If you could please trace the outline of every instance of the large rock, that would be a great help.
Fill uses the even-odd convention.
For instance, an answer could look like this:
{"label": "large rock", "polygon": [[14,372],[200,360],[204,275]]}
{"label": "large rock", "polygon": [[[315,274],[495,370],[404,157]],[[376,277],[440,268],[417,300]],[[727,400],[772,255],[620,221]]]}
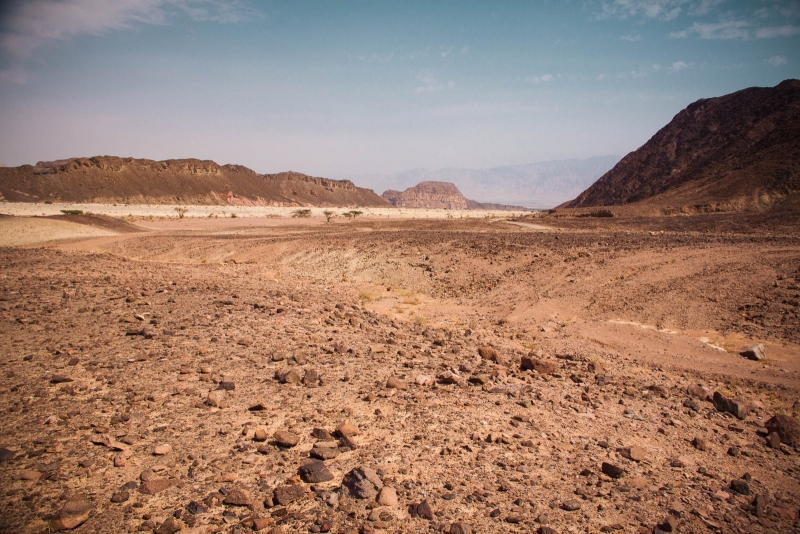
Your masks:
{"label": "large rock", "polygon": [[344,477],[342,484],[349,490],[350,494],[359,499],[373,499],[383,487],[383,483],[375,471],[367,467],[357,467],[348,472]]}
{"label": "large rock", "polygon": [[745,419],[752,410],[752,406],[739,399],[727,397],[718,391],[713,394],[713,402],[717,411],[730,413],[740,419]]}
{"label": "large rock", "polygon": [[299,473],[304,482],[311,483],[318,483],[330,481],[334,478],[332,474],[324,463],[324,462],[317,460],[318,461],[313,461],[303,465],[299,469]]}
{"label": "large rock", "polygon": [[273,495],[274,501],[281,505],[287,505],[294,501],[303,497],[305,493],[304,488],[300,485],[285,485],[277,487],[273,491]]}
{"label": "large rock", "polygon": [[763,360],[766,356],[766,350],[763,344],[759,343],[742,347],[739,351],[740,355],[747,358],[751,360],[758,361]]}
{"label": "large rock", "polygon": [[92,503],[84,496],[75,496],[68,499],[55,518],[51,523],[51,527],[56,530],[71,530],[81,525],[88,519],[93,507]]}
{"label": "large rock", "polygon": [[770,434],[775,433],[780,437],[780,441],[788,445],[800,444],[800,426],[795,419],[787,415],[782,414],[778,414],[766,421],[765,426]]}
{"label": "large rock", "polygon": [[540,359],[532,355],[522,356],[520,366],[522,370],[534,370],[538,373],[544,375],[552,375],[558,371],[558,364],[551,360]]}

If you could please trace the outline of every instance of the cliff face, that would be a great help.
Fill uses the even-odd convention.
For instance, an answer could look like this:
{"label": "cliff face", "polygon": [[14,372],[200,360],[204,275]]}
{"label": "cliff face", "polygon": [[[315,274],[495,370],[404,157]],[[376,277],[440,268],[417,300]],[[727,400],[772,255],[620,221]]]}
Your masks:
{"label": "cliff face", "polygon": [[414,208],[447,209],[468,209],[467,200],[459,191],[454,184],[445,182],[423,182],[402,192],[390,190],[384,192],[382,197],[395,207]]}
{"label": "cliff face", "polygon": [[357,187],[351,182],[312,177],[294,172],[260,175],[246,167],[238,165],[219,165],[213,161],[190,159],[157,161],[142,159],[103,156],[90,158],[76,158],[10,168],[0,168],[0,193],[5,200],[24,202],[52,201],[90,203],[173,204],[207,204],[298,206],[355,206],[374,207],[387,206],[386,201],[370,190]]}
{"label": "cliff face", "polygon": [[613,168],[574,200],[562,207],[581,207],[619,205],[640,202],[672,209],[687,207],[709,211],[766,209],[800,193],[800,80],[787,80],[773,88],[749,88],[722,97],[698,100],[679,113],[644,145],[624,158]]}

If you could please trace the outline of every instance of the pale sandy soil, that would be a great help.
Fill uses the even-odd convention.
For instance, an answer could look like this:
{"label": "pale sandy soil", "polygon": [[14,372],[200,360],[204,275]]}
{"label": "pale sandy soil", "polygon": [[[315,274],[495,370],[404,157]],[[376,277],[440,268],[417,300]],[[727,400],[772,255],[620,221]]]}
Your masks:
{"label": "pale sandy soil", "polygon": [[117,235],[113,232],[72,222],[26,217],[1,217],[0,222],[0,246],[23,246],[55,240],[96,237]]}
{"label": "pale sandy soil", "polygon": [[[7,203],[0,203],[0,214],[23,216],[59,215],[62,210],[76,210],[115,217],[153,218],[179,218],[177,208],[181,208],[184,218],[222,218],[234,216],[238,218],[291,217],[299,208],[281,207],[230,206],[162,205],[134,205],[35,203]],[[432,209],[386,208],[356,208],[363,213],[358,218],[409,219],[425,219],[506,218],[520,215],[527,212],[519,212],[484,210],[454,210]],[[310,208],[312,218],[324,218],[324,211],[336,211],[338,221],[347,220],[342,214],[355,208],[339,208]]]}

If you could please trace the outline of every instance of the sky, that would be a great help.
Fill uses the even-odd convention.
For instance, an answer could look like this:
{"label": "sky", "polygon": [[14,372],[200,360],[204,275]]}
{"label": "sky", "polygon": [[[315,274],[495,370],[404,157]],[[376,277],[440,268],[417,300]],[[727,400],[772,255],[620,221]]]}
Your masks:
{"label": "sky", "polygon": [[245,165],[263,174],[292,170],[319,176],[400,172],[408,169],[454,167],[481,168],[612,154],[621,156],[639,147],[689,103],[752,86],[773,86],[787,78],[800,78],[800,0],[755,0],[417,1],[79,0],[0,1],[0,163],[11,166],[79,156],[112,155],[159,160],[190,157]]}

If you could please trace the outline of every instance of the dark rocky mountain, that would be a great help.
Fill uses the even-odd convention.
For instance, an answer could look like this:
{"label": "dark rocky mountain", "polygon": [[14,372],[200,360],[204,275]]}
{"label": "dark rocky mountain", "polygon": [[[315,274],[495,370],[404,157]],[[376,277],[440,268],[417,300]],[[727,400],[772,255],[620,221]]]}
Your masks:
{"label": "dark rocky mountain", "polygon": [[721,97],[698,100],[676,115],[671,122],[659,131],[642,147],[626,156],[615,166],[575,199],[561,206],[572,208],[619,205],[636,203],[656,206],[665,211],[730,211],[776,209],[798,206],[797,198],[800,193],[800,80],[787,80],[772,88],[749,88]]}
{"label": "dark rocky mountain", "polygon": [[382,197],[395,207],[402,208],[454,209],[523,210],[527,208],[490,203],[481,203],[465,198],[455,185],[447,182],[426,181],[420,183],[401,192],[393,190],[388,190],[383,193]]}
{"label": "dark rocky mountain", "polygon": [[175,204],[288,206],[352,206],[375,207],[388,206],[387,202],[371,190],[357,187],[352,182],[313,177],[291,171],[277,174],[258,174],[249,168],[237,165],[219,165],[212,161],[191,159],[156,161],[141,159],[102,156],[90,158],[77,158],[12,167],[0,168],[0,198],[14,202],[31,202],[52,201],[86,203]]}

